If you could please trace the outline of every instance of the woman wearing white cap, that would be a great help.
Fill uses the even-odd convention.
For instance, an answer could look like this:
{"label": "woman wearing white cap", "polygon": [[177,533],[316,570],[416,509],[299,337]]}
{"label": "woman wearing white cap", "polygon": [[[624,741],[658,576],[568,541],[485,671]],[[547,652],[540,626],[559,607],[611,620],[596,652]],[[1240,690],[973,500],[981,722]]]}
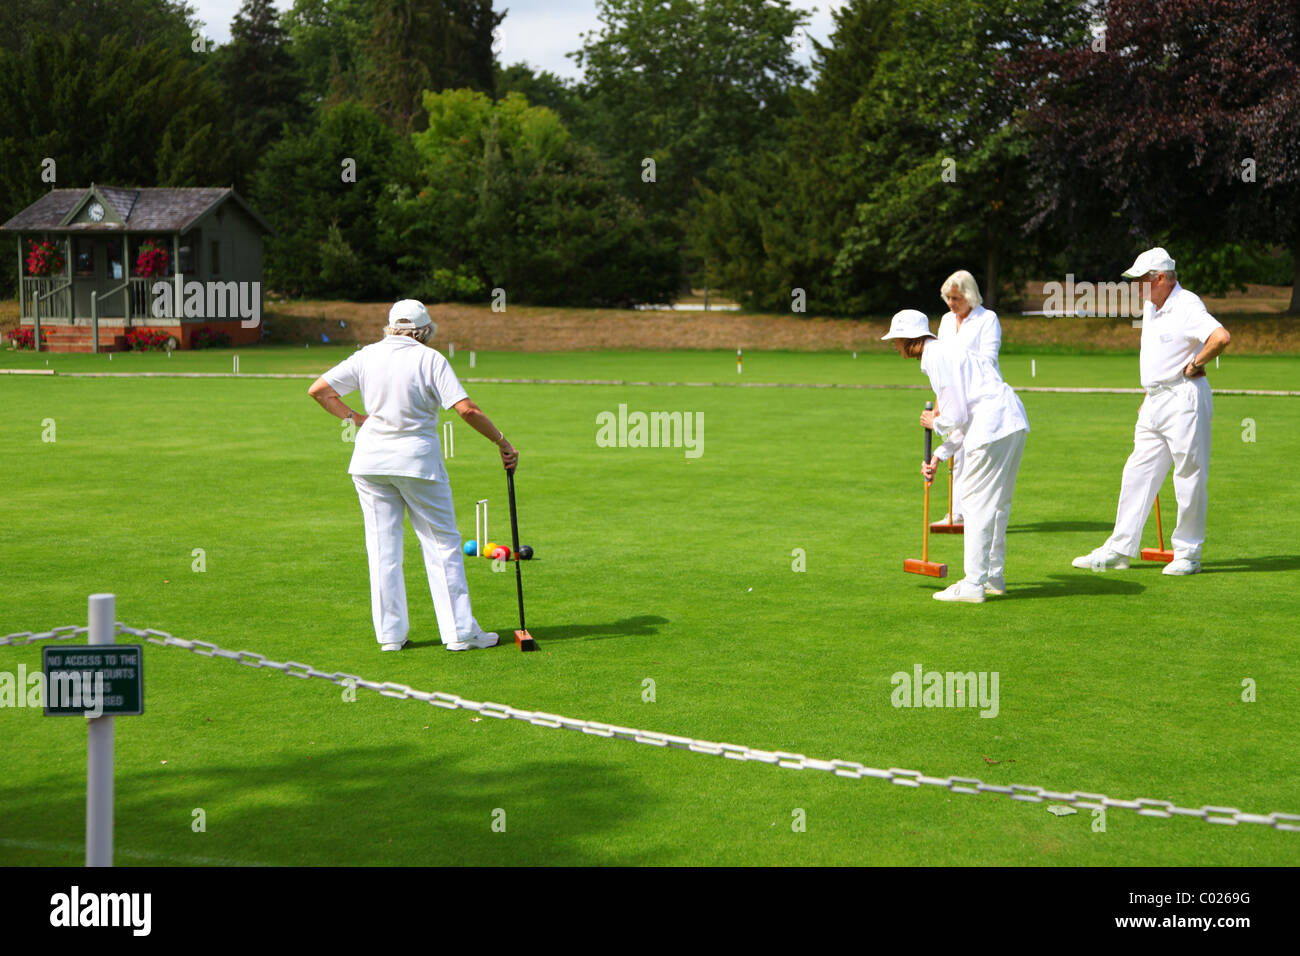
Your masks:
{"label": "woman wearing white cap", "polygon": [[[452,652],[497,645],[498,634],[484,632],[473,616],[448,476],[443,462],[438,430],[438,409],[454,408],[465,422],[497,445],[506,469],[516,466],[517,452],[465,391],[444,356],[425,344],[437,330],[421,302],[408,299],[393,304],[383,339],[358,351],[317,379],[308,391],[329,413],[358,425],[350,468],[362,509],[369,562],[373,621],[377,639],[384,651],[401,650],[409,629],[403,567],[403,522],[407,509],[421,546],[442,642]],[[355,414],[339,397],[359,389],[368,415]]]}
{"label": "woman wearing white cap", "polygon": [[[1001,327],[996,313],[984,307],[977,282],[969,271],[959,270],[948,277],[941,286],[941,296],[950,309],[940,320],[937,337],[942,342],[954,337],[967,349],[985,358],[997,369],[1001,339]],[[951,461],[954,479],[951,512],[935,524],[962,524],[964,519],[960,489],[960,476],[964,467],[965,453],[964,448],[958,448]]]}
{"label": "woman wearing white cap", "polygon": [[922,412],[921,426],[937,431],[944,440],[921,469],[926,481],[932,480],[939,461],[949,459],[959,447],[966,450],[966,462],[958,480],[966,513],[964,544],[964,579],[933,595],[937,600],[982,603],[987,593],[1004,594],[1005,537],[1015,483],[1029,428],[1024,408],[1016,393],[1002,380],[996,366],[983,357],[967,350],[957,338],[939,342],[930,331],[927,317],[915,309],[896,312],[885,340],[894,340],[897,352],[905,358],[918,359],[939,400],[938,410]]}

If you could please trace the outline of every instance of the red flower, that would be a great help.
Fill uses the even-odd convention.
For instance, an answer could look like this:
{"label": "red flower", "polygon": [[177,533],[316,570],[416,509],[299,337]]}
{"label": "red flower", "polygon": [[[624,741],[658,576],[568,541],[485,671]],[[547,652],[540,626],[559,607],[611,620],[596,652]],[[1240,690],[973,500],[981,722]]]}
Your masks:
{"label": "red flower", "polygon": [[38,277],[46,277],[62,272],[64,261],[56,245],[48,240],[37,241],[29,240],[30,251],[26,259],[26,264],[30,275]]}

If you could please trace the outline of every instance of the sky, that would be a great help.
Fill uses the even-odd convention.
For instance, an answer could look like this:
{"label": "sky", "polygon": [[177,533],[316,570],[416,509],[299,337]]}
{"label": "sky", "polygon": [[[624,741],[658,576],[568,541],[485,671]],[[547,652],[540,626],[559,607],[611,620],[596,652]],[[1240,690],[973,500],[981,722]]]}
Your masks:
{"label": "sky", "polygon": [[[568,79],[577,79],[580,75],[573,62],[564,54],[581,48],[583,32],[598,29],[595,0],[494,0],[494,9],[508,11],[502,26],[498,57],[504,67],[524,60],[536,70],[546,70]],[[205,35],[221,45],[230,40],[230,22],[240,6],[240,0],[189,0],[206,26]],[[808,35],[824,43],[833,29],[829,10],[841,7],[846,0],[793,0],[791,6],[813,12],[807,28]],[[804,44],[799,57],[805,64],[810,62],[810,45]],[[292,7],[292,0],[277,0],[275,8],[283,11]]]}

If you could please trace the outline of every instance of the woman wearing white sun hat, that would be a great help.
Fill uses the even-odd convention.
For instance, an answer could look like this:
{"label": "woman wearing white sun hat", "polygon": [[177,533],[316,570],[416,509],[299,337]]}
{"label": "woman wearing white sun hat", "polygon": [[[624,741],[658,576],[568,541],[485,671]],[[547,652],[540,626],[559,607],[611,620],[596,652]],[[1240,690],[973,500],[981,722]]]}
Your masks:
{"label": "woman wearing white sun hat", "polygon": [[986,593],[1005,594],[1005,538],[1015,484],[1029,428],[1024,407],[1017,395],[1001,378],[996,366],[968,349],[956,338],[940,342],[930,331],[927,316],[916,310],[902,310],[894,315],[889,332],[882,339],[893,340],[900,357],[918,359],[939,400],[939,410],[922,412],[921,426],[937,431],[944,440],[921,469],[926,480],[932,480],[938,464],[962,448],[966,449],[966,466],[958,477],[966,512],[963,579],[933,595],[937,600],[983,603]]}
{"label": "woman wearing white sun hat", "polygon": [[[986,359],[997,369],[1001,339],[1001,327],[996,313],[984,307],[977,282],[969,271],[959,270],[948,277],[941,286],[941,296],[950,309],[940,320],[937,337],[941,342],[954,337],[969,350]],[[951,512],[935,524],[962,524],[964,514],[960,492],[960,476],[964,467],[965,451],[959,447],[951,462],[954,479]]]}
{"label": "woman wearing white sun hat", "polygon": [[[409,298],[392,305],[384,339],[359,350],[317,379],[308,391],[331,415],[357,423],[354,449],[349,468],[361,503],[369,562],[373,621],[377,640],[384,651],[398,651],[405,645],[409,628],[403,569],[403,520],[408,510],[422,550],[442,643],[453,651],[496,646],[499,635],[482,631],[472,612],[450,484],[443,462],[438,427],[439,408],[456,410],[465,422],[497,445],[507,470],[517,464],[517,452],[468,395],[444,356],[426,344],[437,330],[423,305]],[[359,390],[368,414],[355,414],[339,397]]]}

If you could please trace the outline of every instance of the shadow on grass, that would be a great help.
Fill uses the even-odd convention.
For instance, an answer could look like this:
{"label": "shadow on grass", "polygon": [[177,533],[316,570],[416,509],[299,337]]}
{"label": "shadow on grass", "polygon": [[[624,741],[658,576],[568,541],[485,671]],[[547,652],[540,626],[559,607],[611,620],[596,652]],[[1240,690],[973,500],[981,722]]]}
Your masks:
{"label": "shadow on grass", "polygon": [[1007,527],[1007,533],[1020,533],[1024,532],[1035,533],[1081,532],[1087,531],[1108,532],[1113,531],[1113,523],[1091,521],[1046,521]]}
{"label": "shadow on grass", "polygon": [[1286,556],[1264,556],[1242,557],[1202,563],[1203,572],[1210,573],[1239,572],[1259,572],[1293,570],[1300,570],[1300,555],[1288,555]]}
{"label": "shadow on grass", "polygon": [[605,639],[610,638],[653,636],[659,633],[659,626],[669,624],[669,619],[654,615],[640,615],[619,620],[609,624],[540,625],[528,628],[539,643],[545,640],[589,637]]}
{"label": "shadow on grass", "polygon": [[[609,624],[542,625],[529,627],[529,631],[539,644],[546,640],[586,637],[605,639],[609,638],[640,637],[656,635],[660,625],[668,624],[670,619],[652,615],[640,615],[619,620]],[[439,636],[420,640],[409,638],[403,651],[443,648]],[[500,646],[513,644],[515,624],[511,623],[497,631],[500,637]]]}
{"label": "shadow on grass", "polygon": [[[188,766],[184,776],[152,769],[118,773],[116,781],[116,841],[118,864],[209,865],[407,866],[628,865],[670,862],[679,850],[666,842],[616,849],[615,835],[648,814],[672,812],[631,773],[597,759],[539,758],[518,762],[506,758],[519,752],[500,741],[501,765],[486,770],[476,758],[473,766],[431,737],[427,745],[368,746],[277,754],[264,748],[253,762]],[[85,773],[61,775],[0,787],[6,819],[0,830],[0,844],[24,845],[51,865],[63,862],[85,837]],[[206,832],[192,832],[195,807],[205,812]],[[485,734],[465,745],[498,748]],[[590,742],[597,746],[624,748],[623,742]]]}
{"label": "shadow on grass", "polygon": [[989,599],[993,601],[1002,601],[1014,599],[1057,598],[1081,595],[1135,595],[1146,591],[1145,585],[1122,577],[1127,571],[1111,572],[1080,571],[1076,574],[1049,575],[1050,581],[1039,581],[1021,585],[1009,581],[1006,595]]}

